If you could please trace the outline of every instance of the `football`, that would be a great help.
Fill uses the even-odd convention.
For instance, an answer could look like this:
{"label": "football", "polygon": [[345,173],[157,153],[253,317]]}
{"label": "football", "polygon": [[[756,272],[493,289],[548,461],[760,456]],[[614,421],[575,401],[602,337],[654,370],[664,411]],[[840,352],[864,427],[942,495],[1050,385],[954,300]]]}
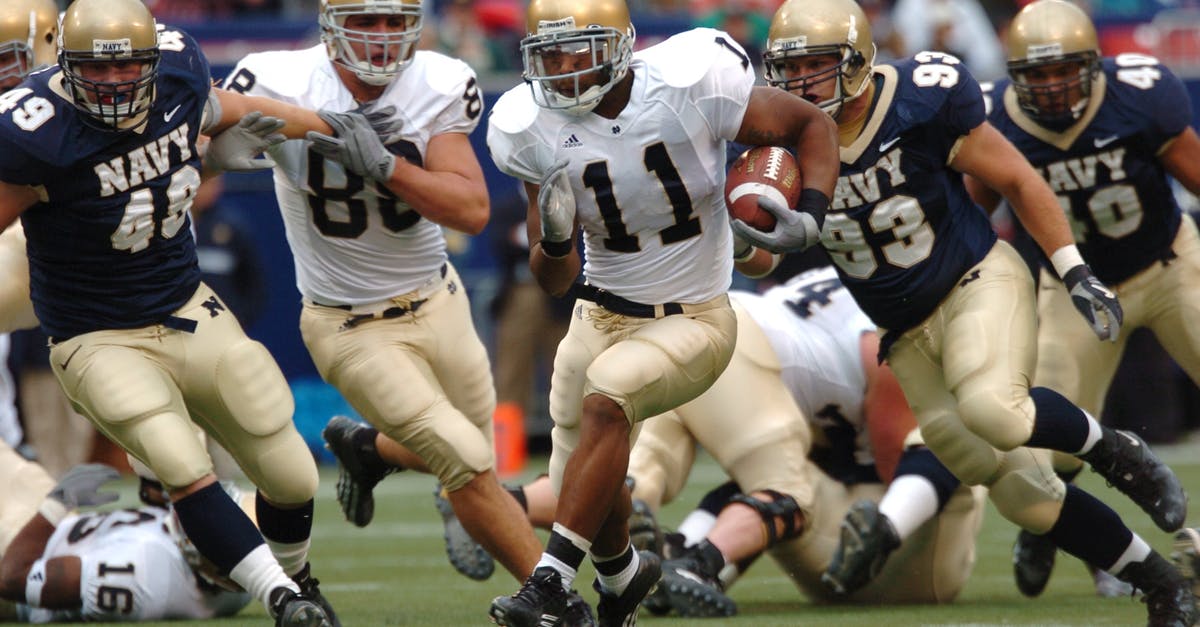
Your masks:
{"label": "football", "polygon": [[776,221],[773,215],[759,207],[757,201],[759,196],[770,196],[779,203],[790,208],[798,202],[802,187],[799,169],[795,159],[786,149],[773,146],[758,146],[745,151],[734,163],[727,173],[725,188],[725,200],[730,216],[741,220],[759,230],[768,231],[774,227]]}

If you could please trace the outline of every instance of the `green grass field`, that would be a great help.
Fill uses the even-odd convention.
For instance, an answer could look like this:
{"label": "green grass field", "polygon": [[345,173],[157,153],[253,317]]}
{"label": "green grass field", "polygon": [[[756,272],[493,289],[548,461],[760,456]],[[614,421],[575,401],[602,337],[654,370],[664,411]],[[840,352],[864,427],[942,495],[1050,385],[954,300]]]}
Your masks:
{"label": "green grass field", "polygon": [[[488,625],[487,609],[493,596],[513,593],[519,584],[499,569],[488,582],[474,582],[456,573],[445,558],[441,523],[432,503],[433,478],[406,472],[390,477],[376,489],[377,505],[374,523],[361,530],[344,521],[334,499],[335,469],[324,466],[318,495],[312,558],[323,589],[347,627],[397,625]],[[1145,625],[1145,606],[1134,598],[1102,599],[1093,595],[1091,580],[1081,563],[1059,553],[1059,567],[1042,597],[1030,601],[1019,594],[1012,581],[1010,551],[1016,530],[990,507],[978,543],[978,561],[965,591],[954,604],[939,606],[819,606],[808,603],[770,560],[761,560],[730,592],[739,605],[739,615],[733,619],[704,621],[662,618],[643,613],[640,624],[670,626],[701,623],[711,625],[821,625],[887,627],[926,625]],[[1159,551],[1169,554],[1172,536],[1158,531],[1141,511],[1089,472],[1082,477],[1082,485],[1116,508],[1127,522]],[[708,457],[701,457],[685,496],[665,509],[659,519],[667,525],[675,524],[706,489],[724,479],[719,468]],[[1161,455],[1174,467],[1191,494],[1200,490],[1200,443],[1163,447]],[[236,618],[205,624],[268,624],[265,610],[255,602]],[[585,566],[578,584],[590,602],[595,603],[590,566]],[[534,458],[526,476],[531,477],[545,467],[545,458]],[[131,482],[121,503],[133,502]],[[1200,515],[1194,514],[1189,524],[1200,524]]]}

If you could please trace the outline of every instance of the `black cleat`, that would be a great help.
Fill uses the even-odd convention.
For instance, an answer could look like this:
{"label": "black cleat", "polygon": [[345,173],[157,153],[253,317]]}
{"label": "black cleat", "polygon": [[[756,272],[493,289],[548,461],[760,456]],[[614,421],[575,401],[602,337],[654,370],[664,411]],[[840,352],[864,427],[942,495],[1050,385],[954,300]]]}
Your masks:
{"label": "black cleat", "polygon": [[274,618],[276,627],[334,627],[319,604],[302,593],[298,594],[288,588],[280,586],[272,590],[269,596],[271,614]]}
{"label": "black cleat", "polygon": [[[644,604],[649,610],[657,614],[664,614],[672,610],[684,617],[704,618],[709,617],[726,617],[735,615],[737,611],[736,603],[724,593],[718,574],[723,565],[706,558],[703,547],[709,547],[710,552],[716,550],[706,541],[687,550],[683,557],[664,562],[662,566],[663,574],[658,586],[647,598]],[[715,557],[719,558],[719,551]]]}
{"label": "black cleat", "polygon": [[840,539],[830,564],[821,576],[821,581],[829,591],[838,596],[849,595],[867,585],[882,569],[890,553],[901,545],[901,541],[892,523],[879,510],[876,502],[868,500],[860,500],[851,506],[841,524]]}
{"label": "black cleat", "polygon": [[1055,562],[1057,547],[1047,535],[1038,535],[1022,529],[1019,533],[1013,548],[1013,565],[1015,582],[1020,592],[1024,595],[1031,598],[1039,596],[1044,590],[1051,575]]}
{"label": "black cleat", "polygon": [[1147,604],[1148,618],[1147,627],[1191,627],[1200,620],[1200,614],[1192,588],[1192,581],[1181,574],[1180,569],[1155,552],[1151,553],[1144,561],[1127,564],[1117,576],[1118,578],[1145,592],[1142,601]]}
{"label": "black cleat", "polygon": [[636,625],[640,603],[651,594],[658,583],[662,574],[661,562],[659,556],[652,552],[643,550],[638,552],[639,562],[638,570],[624,591],[619,596],[604,591],[598,579],[594,581],[593,587],[599,594],[599,602],[597,606],[598,625],[602,627],[631,627]]}
{"label": "black cleat", "polygon": [[1183,528],[1175,535],[1174,548],[1172,555],[1172,560],[1183,577],[1192,583],[1194,593],[1200,583],[1200,528]]}
{"label": "black cleat", "polygon": [[321,433],[326,445],[338,461],[338,477],[336,485],[337,499],[347,520],[359,527],[365,527],[373,517],[374,510],[373,489],[383,478],[397,470],[381,461],[372,439],[362,443],[356,442],[356,434],[368,427],[345,416],[332,417]]}
{"label": "black cleat", "polygon": [[[495,597],[488,613],[495,622],[500,625],[515,627],[547,627],[561,625],[591,626],[595,624],[590,609],[578,594],[563,589],[561,575],[551,567],[545,566],[535,569],[520,588],[514,595]],[[568,619],[575,622],[568,624]]]}
{"label": "black cleat", "polygon": [[328,600],[324,597],[319,588],[319,580],[311,576],[311,564],[306,563],[302,570],[292,578],[300,588],[302,595],[318,604],[329,620],[331,627],[341,627],[340,621]]}
{"label": "black cleat", "polygon": [[657,523],[656,517],[647,503],[640,499],[632,499],[632,512],[628,521],[630,539],[635,551],[649,551],[661,557],[663,556],[663,534]]}
{"label": "black cleat", "polygon": [[1161,530],[1171,532],[1180,529],[1185,521],[1188,499],[1177,477],[1169,467],[1156,457],[1145,442],[1138,436],[1128,431],[1105,428],[1101,439],[1091,451],[1078,457],[1090,464],[1093,470],[1105,478],[1108,483],[1126,495],[1147,513]]}
{"label": "black cleat", "polygon": [[495,563],[492,557],[465,529],[455,513],[450,502],[445,498],[442,487],[439,482],[433,493],[436,507],[443,520],[446,553],[451,565],[460,573],[471,579],[481,581],[490,578],[495,568]]}

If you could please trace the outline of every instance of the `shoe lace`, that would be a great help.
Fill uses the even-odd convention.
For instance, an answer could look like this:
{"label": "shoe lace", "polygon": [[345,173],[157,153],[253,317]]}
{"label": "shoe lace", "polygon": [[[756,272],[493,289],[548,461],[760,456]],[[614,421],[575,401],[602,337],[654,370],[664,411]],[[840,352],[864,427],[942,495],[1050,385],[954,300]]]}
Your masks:
{"label": "shoe lace", "polygon": [[541,606],[554,599],[561,590],[561,586],[557,584],[552,573],[539,575],[535,573],[527,578],[523,585],[512,597],[516,600],[534,606]]}

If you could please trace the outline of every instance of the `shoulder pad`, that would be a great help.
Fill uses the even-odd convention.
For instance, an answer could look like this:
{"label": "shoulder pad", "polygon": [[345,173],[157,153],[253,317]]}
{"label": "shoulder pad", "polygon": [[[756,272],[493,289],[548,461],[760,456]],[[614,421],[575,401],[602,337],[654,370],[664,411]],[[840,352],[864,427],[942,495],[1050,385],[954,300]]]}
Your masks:
{"label": "shoulder pad", "polygon": [[[719,66],[725,64],[741,65],[744,60],[748,62],[748,57],[727,33],[712,28],[696,28],[675,35],[660,43],[635,54],[635,58],[642,58],[661,75],[663,82],[672,87],[681,88],[692,86]],[[733,50],[718,43],[723,38]]]}
{"label": "shoulder pad", "polygon": [[489,117],[489,125],[495,127],[497,131],[507,134],[514,134],[519,133],[529,128],[537,118],[540,110],[534,101],[528,85],[519,84],[503,94],[492,107]]}
{"label": "shoulder pad", "polygon": [[[459,95],[463,90],[463,85],[476,75],[473,69],[465,62],[431,51],[417,51],[413,61],[413,66],[419,63],[426,83],[431,89],[440,94],[447,95]],[[409,67],[404,71],[410,71],[417,68]]]}

